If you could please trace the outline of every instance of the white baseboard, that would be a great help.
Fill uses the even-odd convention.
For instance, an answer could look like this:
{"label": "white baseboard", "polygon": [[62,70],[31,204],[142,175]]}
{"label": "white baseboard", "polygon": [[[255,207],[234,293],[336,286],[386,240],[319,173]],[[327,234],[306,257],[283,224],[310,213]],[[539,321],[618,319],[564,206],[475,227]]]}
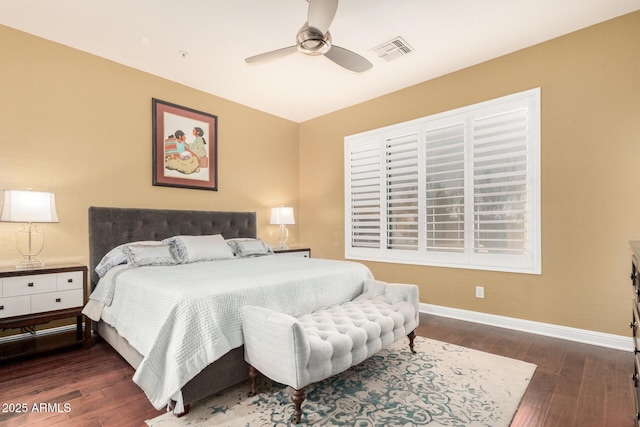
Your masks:
{"label": "white baseboard", "polygon": [[544,323],[513,318],[447,307],[421,303],[420,306],[420,312],[433,315],[452,318],[467,321],[551,337],[609,348],[619,350],[630,351],[634,350],[633,342],[631,336],[622,336]]}

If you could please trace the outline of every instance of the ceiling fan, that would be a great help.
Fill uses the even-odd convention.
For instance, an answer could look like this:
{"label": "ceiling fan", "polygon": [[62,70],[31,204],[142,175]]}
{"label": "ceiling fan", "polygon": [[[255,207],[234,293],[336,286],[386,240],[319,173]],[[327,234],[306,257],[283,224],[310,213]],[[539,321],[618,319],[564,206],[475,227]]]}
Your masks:
{"label": "ceiling fan", "polygon": [[308,0],[309,4],[307,21],[298,32],[296,39],[296,45],[275,50],[250,57],[245,59],[246,63],[251,64],[263,62],[283,57],[298,51],[304,54],[314,56],[323,55],[335,63],[349,70],[356,72],[364,72],[373,66],[367,59],[351,51],[332,44],[329,28],[335,16],[338,6],[338,0]]}

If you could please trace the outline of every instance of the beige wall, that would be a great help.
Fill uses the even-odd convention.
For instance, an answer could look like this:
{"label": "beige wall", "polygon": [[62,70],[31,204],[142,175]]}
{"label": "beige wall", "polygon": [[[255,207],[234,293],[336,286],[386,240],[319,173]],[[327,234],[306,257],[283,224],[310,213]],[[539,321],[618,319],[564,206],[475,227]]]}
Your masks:
{"label": "beige wall", "polygon": [[[422,302],[616,334],[627,335],[629,295],[627,240],[640,238],[640,201],[633,193],[640,154],[640,13],[634,13],[368,102],[309,121],[299,125],[0,25],[3,56],[0,71],[0,189],[32,189],[56,192],[60,224],[42,224],[48,241],[43,254],[46,260],[88,262],[87,209],[90,205],[209,210],[250,210],[258,212],[259,235],[274,244],[268,223],[269,207],[284,203],[296,207],[298,225],[292,227],[292,240],[311,245],[314,256],[344,258],[343,136],[440,112],[538,86],[542,88],[542,210],[543,272],[540,276],[377,263],[367,263],[378,279],[419,284]],[[153,97],[219,116],[219,191],[214,192],[151,186],[151,101]],[[12,238],[16,224],[0,223],[0,265],[11,265],[17,257]],[[474,286],[485,285],[485,300],[474,299]]]}
{"label": "beige wall", "polygon": [[[640,199],[634,193],[640,172],[640,11],[608,22],[336,112],[301,124],[300,138],[301,238],[313,248],[314,256],[344,258],[344,237],[343,140],[344,136],[448,110],[536,87],[541,87],[542,109],[542,276],[367,262],[376,277],[383,280],[413,283],[420,285],[422,302],[620,335],[628,334],[630,296],[628,239],[640,239]],[[485,299],[475,299],[475,285],[485,286]]]}
{"label": "beige wall", "polygon": [[[259,233],[267,242],[276,243],[275,229],[270,237],[269,208],[283,203],[298,208],[299,184],[298,124],[57,44],[1,26],[2,63],[0,74],[0,189],[27,189],[55,192],[60,224],[41,224],[47,238],[43,256],[47,262],[66,261],[88,262],[88,239],[87,210],[90,205],[103,206],[214,210],[248,210],[257,212]],[[218,116],[218,192],[152,186],[151,140],[151,98],[156,98]],[[11,265],[17,258],[13,233],[18,224],[0,223],[0,265]],[[298,225],[291,227],[293,241],[297,241]]]}

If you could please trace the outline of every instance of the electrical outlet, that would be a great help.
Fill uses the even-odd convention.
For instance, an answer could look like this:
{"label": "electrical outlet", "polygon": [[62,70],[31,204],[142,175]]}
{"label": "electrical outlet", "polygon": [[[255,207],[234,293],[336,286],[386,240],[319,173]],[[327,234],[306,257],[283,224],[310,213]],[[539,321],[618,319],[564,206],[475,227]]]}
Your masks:
{"label": "electrical outlet", "polygon": [[476,286],[475,292],[476,298],[484,298],[484,287],[482,286]]}

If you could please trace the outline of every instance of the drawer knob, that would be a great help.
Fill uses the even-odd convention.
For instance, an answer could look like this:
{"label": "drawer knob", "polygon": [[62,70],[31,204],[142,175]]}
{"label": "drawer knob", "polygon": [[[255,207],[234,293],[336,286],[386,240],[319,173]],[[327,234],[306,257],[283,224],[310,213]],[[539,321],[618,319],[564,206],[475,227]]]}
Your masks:
{"label": "drawer knob", "polygon": [[636,274],[635,272],[631,274],[630,277],[631,280],[635,280],[637,276],[637,272]]}
{"label": "drawer knob", "polygon": [[61,302],[61,298],[57,298],[56,297],[55,302]]}
{"label": "drawer knob", "polygon": [[0,305],[0,310],[4,310],[4,305]]}
{"label": "drawer knob", "polygon": [[28,285],[28,287],[34,287],[34,283],[33,282],[29,282]]}
{"label": "drawer knob", "polygon": [[73,283],[73,278],[72,280],[71,278],[66,281],[69,283]]}
{"label": "drawer knob", "polygon": [[631,375],[631,380],[633,381],[637,381],[638,379],[638,375],[639,374],[635,373]]}
{"label": "drawer knob", "polygon": [[634,322],[630,322],[629,325],[630,328],[635,330],[637,327],[637,322],[633,321]]}

